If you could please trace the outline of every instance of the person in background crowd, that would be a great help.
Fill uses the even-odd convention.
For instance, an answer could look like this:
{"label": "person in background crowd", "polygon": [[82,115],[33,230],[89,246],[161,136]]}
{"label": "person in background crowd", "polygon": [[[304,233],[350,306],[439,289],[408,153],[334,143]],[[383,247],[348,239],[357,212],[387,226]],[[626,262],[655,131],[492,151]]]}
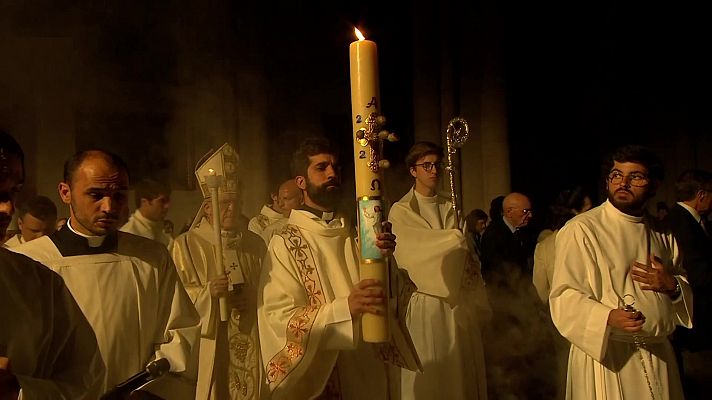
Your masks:
{"label": "person in background crowd", "polygon": [[57,209],[54,203],[48,198],[44,196],[34,196],[19,207],[17,221],[20,232],[5,242],[5,247],[10,248],[51,233],[55,230],[57,215]]}
{"label": "person in background crowd", "polygon": [[674,335],[674,344],[678,354],[686,397],[692,399],[703,398],[707,384],[712,378],[712,371],[709,367],[709,363],[712,358],[712,297],[712,235],[707,219],[712,207],[712,173],[701,170],[689,170],[682,173],[675,185],[677,201],[665,219],[665,224],[675,237],[683,257],[683,264],[694,294],[694,310],[692,329],[678,328]]}
{"label": "person in background crowd", "polygon": [[163,183],[150,179],[144,179],[135,186],[135,198],[136,210],[130,217],[127,223],[122,226],[120,230],[124,232],[130,233],[160,242],[170,250],[173,244],[173,237],[164,232],[164,221],[170,206],[170,200],[171,190],[169,186]]}

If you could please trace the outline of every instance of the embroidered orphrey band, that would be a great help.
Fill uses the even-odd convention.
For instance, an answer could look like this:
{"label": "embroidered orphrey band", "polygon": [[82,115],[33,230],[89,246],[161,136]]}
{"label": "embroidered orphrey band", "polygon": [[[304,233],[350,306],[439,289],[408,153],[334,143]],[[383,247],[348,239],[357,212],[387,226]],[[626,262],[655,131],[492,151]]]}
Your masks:
{"label": "embroidered orphrey band", "polygon": [[288,251],[296,263],[300,279],[304,287],[309,302],[308,306],[298,308],[288,322],[286,333],[286,345],[268,363],[266,367],[267,382],[272,390],[278,386],[303,358],[306,346],[305,340],[309,335],[318,312],[325,301],[320,279],[318,275],[311,250],[302,235],[298,227],[291,225],[287,225],[278,233],[285,241]]}

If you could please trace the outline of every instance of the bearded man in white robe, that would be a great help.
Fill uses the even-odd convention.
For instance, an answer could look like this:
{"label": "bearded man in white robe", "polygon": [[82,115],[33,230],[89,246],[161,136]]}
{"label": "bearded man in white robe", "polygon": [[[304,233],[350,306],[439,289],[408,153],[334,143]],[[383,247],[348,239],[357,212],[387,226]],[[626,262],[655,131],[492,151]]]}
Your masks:
{"label": "bearded man in white robe", "polygon": [[[97,399],[104,373],[104,367],[93,331],[62,280],[58,275],[44,266],[24,256],[0,248],[0,320],[3,324],[0,334],[0,399]],[[15,140],[5,132],[0,132],[0,236],[5,235],[14,207],[13,196],[19,189],[24,180],[24,158],[22,150]]]}
{"label": "bearded man in white robe", "polygon": [[[394,278],[389,289],[376,280],[359,278],[357,248],[347,221],[335,211],[341,198],[338,159],[332,145],[323,139],[307,139],[298,148],[293,157],[294,179],[304,195],[304,204],[291,212],[287,226],[271,239],[260,280],[258,316],[262,354],[267,380],[273,399],[378,399],[399,398],[397,369],[384,364],[377,356],[399,365],[417,368],[418,362],[410,339],[400,326],[391,325],[394,343],[375,345],[365,343],[361,337],[360,316],[365,313],[377,313],[388,291],[407,301],[415,287],[411,283],[398,286],[403,280]],[[395,247],[395,238],[386,222],[382,233],[377,234],[377,246],[387,254]],[[394,312],[404,318],[405,306]],[[392,298],[393,307],[398,302]]]}
{"label": "bearded man in white robe", "polygon": [[[266,247],[259,236],[238,227],[238,218],[240,211],[237,171],[237,152],[226,144],[199,163],[196,173],[204,199],[194,225],[190,230],[176,238],[172,253],[181,280],[201,317],[202,325],[198,379],[196,391],[196,400],[261,399],[266,398],[267,391],[262,389],[263,384],[257,325],[257,287],[261,262]],[[216,271],[217,241],[215,237],[211,194],[205,183],[205,177],[211,169],[223,179],[218,191],[222,254],[226,273],[221,275]],[[222,295],[227,299],[229,316],[227,321],[221,321],[219,310],[219,299]]]}
{"label": "bearded man in white robe", "polygon": [[467,240],[455,218],[450,199],[436,192],[441,172],[443,151],[441,147],[429,142],[420,142],[411,147],[405,162],[414,180],[414,186],[401,200],[393,205],[389,217],[399,242],[394,255],[400,267],[406,269],[418,289],[411,297],[407,315],[407,325],[424,368],[424,372],[402,371],[402,399],[487,399],[487,390],[478,305],[478,296],[486,296],[484,285],[479,269],[479,261],[468,246]]}
{"label": "bearded man in white robe", "polygon": [[76,154],[65,163],[63,182],[59,183],[59,194],[64,203],[70,205],[70,218],[66,226],[49,236],[45,236],[12,249],[43,263],[61,275],[94,330],[106,369],[101,387],[106,392],[133,375],[144,370],[151,360],[165,358],[170,364],[170,372],[141,389],[161,397],[173,399],[193,398],[200,328],[198,315],[178,279],[175,268],[165,246],[149,239],[118,231],[120,218],[127,211],[128,169],[119,157],[101,150],[88,150]]}
{"label": "bearded man in white robe", "polygon": [[554,273],[550,298],[552,320],[562,335],[572,343],[569,355],[566,398],[571,399],[679,399],[683,397],[676,361],[668,337],[678,325],[691,327],[692,293],[681,268],[678,248],[672,235],[656,231],[644,216],[645,204],[654,194],[663,176],[662,162],[647,149],[637,146],[624,146],[613,152],[603,165],[606,181],[608,200],[603,204],[570,220],[557,234]]}

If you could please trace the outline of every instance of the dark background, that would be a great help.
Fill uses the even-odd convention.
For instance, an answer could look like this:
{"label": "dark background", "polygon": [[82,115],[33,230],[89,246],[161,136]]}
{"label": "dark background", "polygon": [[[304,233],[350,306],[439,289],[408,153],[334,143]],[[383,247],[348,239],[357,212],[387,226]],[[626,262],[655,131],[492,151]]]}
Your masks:
{"label": "dark background", "polygon": [[[191,165],[208,149],[226,140],[219,134],[194,133],[176,136],[173,124],[182,104],[190,104],[178,89],[208,77],[220,77],[230,89],[237,111],[229,119],[228,136],[262,135],[268,143],[266,174],[272,181],[285,175],[293,142],[309,134],[325,134],[338,142],[347,156],[351,151],[348,43],[354,40],[352,29],[357,24],[379,47],[382,110],[388,118],[388,127],[401,135],[401,143],[387,147],[387,155],[397,167],[416,138],[416,100],[423,95],[414,82],[425,72],[434,72],[433,83],[450,102],[454,115],[470,106],[462,102],[468,72],[482,69],[480,60],[496,53],[498,74],[504,93],[512,190],[525,192],[541,210],[563,188],[584,184],[594,196],[598,193],[600,160],[607,151],[622,143],[638,143],[650,146],[665,158],[670,183],[683,168],[710,167],[710,94],[709,27],[703,6],[679,1],[662,5],[624,1],[574,2],[522,2],[506,1],[344,2],[339,4],[307,2],[178,1],[0,1],[0,40],[8,36],[27,38],[70,37],[72,42],[71,67],[57,71],[37,53],[31,66],[7,58],[2,62],[10,72],[29,68],[65,80],[75,113],[71,140],[77,148],[99,145],[113,149],[129,160],[134,177],[153,175],[170,179],[180,188],[191,189]],[[15,132],[40,130],[31,123],[7,122],[20,115],[29,120],[34,116],[17,93],[39,91],[50,82],[31,78],[6,96],[0,126]],[[446,87],[436,74],[445,72],[456,84]],[[251,131],[249,120],[259,114],[261,130]],[[673,201],[669,182],[662,200]],[[478,49],[476,58],[468,55],[472,48]],[[32,147],[45,145],[25,139]],[[472,160],[462,159],[464,169]],[[426,62],[435,68],[420,68]]]}

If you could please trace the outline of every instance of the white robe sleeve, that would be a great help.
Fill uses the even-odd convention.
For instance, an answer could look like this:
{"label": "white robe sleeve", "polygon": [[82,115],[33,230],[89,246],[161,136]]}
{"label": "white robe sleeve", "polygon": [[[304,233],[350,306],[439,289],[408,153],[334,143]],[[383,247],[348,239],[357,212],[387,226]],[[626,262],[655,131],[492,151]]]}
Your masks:
{"label": "white robe sleeve", "polygon": [[159,286],[159,293],[160,299],[159,308],[156,316],[161,322],[156,325],[163,328],[156,333],[155,342],[156,349],[155,358],[166,358],[170,362],[172,374],[168,374],[161,378],[149,383],[146,389],[155,394],[165,396],[170,393],[169,398],[183,398],[194,397],[195,385],[197,373],[200,337],[200,319],[191,301],[178,278],[173,262],[168,256],[166,262],[161,271]]}
{"label": "white robe sleeve", "polygon": [[549,300],[552,319],[558,330],[565,338],[600,363],[605,356],[610,330],[607,324],[608,316],[613,308],[605,305],[596,300],[594,289],[602,287],[594,249],[585,229],[581,224],[570,222],[556,236],[556,245],[554,275]]}
{"label": "white robe sleeve", "polygon": [[[198,271],[197,268],[205,268],[202,266],[214,264],[214,256],[211,254],[206,254],[206,248],[212,250],[212,247],[200,246],[199,245],[191,246],[191,241],[186,235],[182,235],[175,242],[171,252],[172,256],[177,268],[178,275],[187,293],[194,305],[201,319],[201,337],[214,338],[216,333],[214,328],[217,316],[217,302],[211,297],[207,282],[207,277],[202,275],[210,271]],[[197,263],[195,257],[199,258]]]}
{"label": "white robe sleeve", "polygon": [[544,304],[547,304],[550,290],[550,271],[553,270],[553,258],[555,249],[554,245],[555,237],[549,236],[537,244],[534,253],[534,261],[532,281],[536,289],[538,295]]}
{"label": "white robe sleeve", "polygon": [[389,215],[389,220],[392,224],[394,233],[397,238],[397,244],[394,254],[399,266],[407,271],[411,280],[415,283],[419,292],[444,299],[452,305],[457,303],[462,282],[466,259],[470,254],[464,237],[460,231],[455,229],[433,229],[421,226],[414,220],[415,212],[409,212],[404,205],[397,203],[393,207]]}

